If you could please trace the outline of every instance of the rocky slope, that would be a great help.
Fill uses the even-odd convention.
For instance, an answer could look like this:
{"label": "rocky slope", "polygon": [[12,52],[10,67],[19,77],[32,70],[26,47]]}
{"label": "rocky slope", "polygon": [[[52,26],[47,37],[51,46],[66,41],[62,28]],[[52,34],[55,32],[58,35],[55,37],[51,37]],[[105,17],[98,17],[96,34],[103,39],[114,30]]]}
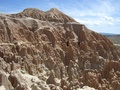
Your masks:
{"label": "rocky slope", "polygon": [[[111,42],[104,36],[90,30],[86,26],[75,21],[75,20],[54,8],[46,12],[34,8],[30,8],[23,11],[17,14],[5,15],[0,15],[0,88],[7,90],[81,90],[86,86],[92,87],[99,90],[120,90],[120,70],[119,53]],[[94,90],[93,88],[89,90]]]}

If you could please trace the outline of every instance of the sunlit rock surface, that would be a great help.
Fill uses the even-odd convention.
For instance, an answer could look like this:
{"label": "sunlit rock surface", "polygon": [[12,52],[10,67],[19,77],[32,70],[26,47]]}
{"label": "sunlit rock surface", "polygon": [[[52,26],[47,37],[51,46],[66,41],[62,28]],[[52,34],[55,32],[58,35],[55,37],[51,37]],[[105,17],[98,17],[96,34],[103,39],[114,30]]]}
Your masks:
{"label": "sunlit rock surface", "polygon": [[4,14],[0,14],[0,90],[96,90],[94,89],[103,90],[120,90],[120,69],[119,56],[120,54],[111,42],[104,36],[90,30],[86,26],[75,21],[75,20],[61,12],[55,8],[50,9],[50,10],[45,12],[34,8],[29,8],[17,14],[10,14],[12,15]]}

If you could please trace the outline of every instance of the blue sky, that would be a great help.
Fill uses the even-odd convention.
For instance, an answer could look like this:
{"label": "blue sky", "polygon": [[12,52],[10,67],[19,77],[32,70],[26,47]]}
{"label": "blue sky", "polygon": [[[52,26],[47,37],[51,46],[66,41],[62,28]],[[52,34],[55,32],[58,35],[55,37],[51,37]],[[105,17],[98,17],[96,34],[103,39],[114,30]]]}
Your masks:
{"label": "blue sky", "polygon": [[113,33],[117,33],[120,34],[120,0],[0,0],[0,12],[3,13],[17,13],[22,11],[23,9],[28,8],[37,8],[44,11],[50,10],[48,9],[55,7],[53,8],[58,8],[59,10],[72,17],[79,22],[86,25],[88,28],[97,32]]}

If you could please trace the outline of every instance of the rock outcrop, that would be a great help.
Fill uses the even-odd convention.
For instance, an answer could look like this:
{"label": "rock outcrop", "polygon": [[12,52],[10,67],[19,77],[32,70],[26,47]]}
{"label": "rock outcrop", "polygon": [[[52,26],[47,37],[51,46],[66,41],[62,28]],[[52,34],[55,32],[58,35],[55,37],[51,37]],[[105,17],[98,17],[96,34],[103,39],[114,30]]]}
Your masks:
{"label": "rock outcrop", "polygon": [[19,90],[82,90],[86,86],[93,87],[91,90],[94,88],[100,90],[120,90],[120,67],[119,56],[120,54],[115,47],[106,37],[88,29],[86,26],[75,21],[75,20],[54,8],[46,12],[34,8],[30,8],[23,11],[17,14],[5,15],[0,15],[0,88],[4,87],[7,90],[14,90],[12,89]]}

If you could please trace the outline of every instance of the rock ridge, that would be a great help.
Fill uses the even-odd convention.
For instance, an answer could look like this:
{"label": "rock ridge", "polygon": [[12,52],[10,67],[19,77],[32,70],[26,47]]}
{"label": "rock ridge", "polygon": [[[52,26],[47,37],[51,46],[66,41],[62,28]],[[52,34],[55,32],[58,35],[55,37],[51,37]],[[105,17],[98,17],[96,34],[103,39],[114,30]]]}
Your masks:
{"label": "rock ridge", "polygon": [[91,30],[90,30],[84,25],[77,22],[73,19],[60,11],[54,8],[46,12],[32,8],[28,8],[17,14],[4,15],[0,15],[0,89],[3,88],[7,90],[65,90],[80,90],[84,88],[88,88],[92,87],[92,90],[98,89],[99,90],[120,90],[120,63],[119,59],[120,53],[113,44],[106,37]]}
{"label": "rock ridge", "polygon": [[55,8],[53,8],[45,12],[35,8],[29,8],[25,9],[21,12],[17,14],[13,14],[9,16],[18,18],[19,16],[19,18],[26,17],[30,17],[36,19],[43,20],[43,21],[58,22],[63,22],[61,23],[68,22],[76,22],[74,19],[68,16],[57,9]]}

